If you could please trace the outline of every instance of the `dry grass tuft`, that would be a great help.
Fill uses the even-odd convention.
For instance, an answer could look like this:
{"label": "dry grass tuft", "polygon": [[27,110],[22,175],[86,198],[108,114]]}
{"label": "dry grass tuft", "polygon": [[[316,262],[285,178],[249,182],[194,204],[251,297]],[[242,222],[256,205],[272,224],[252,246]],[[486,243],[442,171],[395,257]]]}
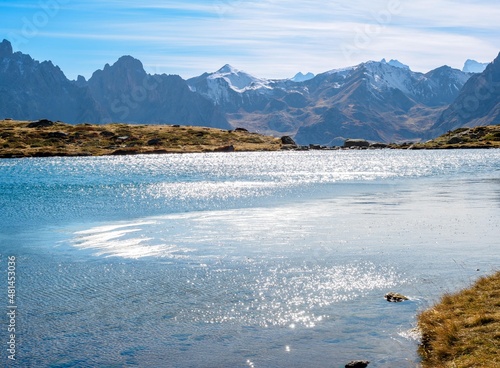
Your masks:
{"label": "dry grass tuft", "polygon": [[422,336],[422,340],[419,352],[423,360],[423,367],[457,367],[464,368],[471,367],[493,368],[500,367],[500,271],[491,276],[479,279],[473,286],[460,292],[443,296],[440,302],[433,307],[425,311],[418,316],[418,321]]}

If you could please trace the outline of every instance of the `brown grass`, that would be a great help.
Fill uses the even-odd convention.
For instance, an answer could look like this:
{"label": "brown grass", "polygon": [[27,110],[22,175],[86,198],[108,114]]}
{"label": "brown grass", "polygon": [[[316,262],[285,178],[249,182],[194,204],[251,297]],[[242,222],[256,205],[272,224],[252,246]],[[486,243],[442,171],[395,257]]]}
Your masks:
{"label": "brown grass", "polygon": [[493,276],[480,278],[472,287],[455,294],[450,294],[443,296],[439,303],[419,315],[418,321],[422,336],[422,341],[419,352],[423,360],[423,367],[464,368],[470,367],[493,368],[500,367],[500,272],[496,272]]}
{"label": "brown grass", "polygon": [[60,156],[75,156],[90,155],[95,156],[119,154],[172,153],[207,152],[218,151],[221,147],[233,145],[235,151],[275,151],[281,149],[281,140],[276,138],[243,131],[229,131],[212,128],[185,126],[178,127],[166,125],[140,125],[118,124],[96,125],[85,124],[73,125],[57,122],[53,125],[48,127],[28,128],[29,121],[0,120],[0,158],[15,157]]}

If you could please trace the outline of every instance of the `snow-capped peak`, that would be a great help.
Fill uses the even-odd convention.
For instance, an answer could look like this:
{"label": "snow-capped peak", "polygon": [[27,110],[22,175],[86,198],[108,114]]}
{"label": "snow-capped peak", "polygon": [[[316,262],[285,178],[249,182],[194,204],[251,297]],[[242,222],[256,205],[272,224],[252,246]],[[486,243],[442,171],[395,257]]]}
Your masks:
{"label": "snow-capped peak", "polygon": [[211,80],[224,79],[228,83],[230,88],[238,92],[244,92],[245,90],[262,88],[267,86],[269,82],[268,80],[255,77],[243,71],[237,69],[228,64],[227,64],[211,75],[207,78]]}
{"label": "snow-capped peak", "polygon": [[289,80],[296,82],[303,82],[311,79],[315,77],[315,76],[313,73],[309,72],[306,74],[305,75],[301,72],[299,72],[292,78]]}
{"label": "snow-capped peak", "polygon": [[409,66],[402,63],[397,60],[391,59],[388,63],[385,58],[381,60],[381,63],[393,66],[394,67],[400,68],[403,69],[410,70],[410,68]]}
{"label": "snow-capped peak", "polygon": [[229,64],[226,64],[215,73],[224,74],[229,74],[233,73],[235,74],[239,72],[238,70]]}
{"label": "snow-capped peak", "polygon": [[474,60],[468,59],[465,63],[462,71],[468,73],[481,73],[485,70],[488,65],[488,63],[481,63]]}

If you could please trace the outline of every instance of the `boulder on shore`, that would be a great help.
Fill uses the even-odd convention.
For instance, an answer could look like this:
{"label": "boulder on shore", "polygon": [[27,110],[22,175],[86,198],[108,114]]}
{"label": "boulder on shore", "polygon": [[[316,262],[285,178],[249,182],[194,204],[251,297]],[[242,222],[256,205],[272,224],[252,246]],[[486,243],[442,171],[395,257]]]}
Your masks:
{"label": "boulder on shore", "polygon": [[296,146],[296,142],[289,136],[282,136],[281,139],[282,144],[287,145],[292,145]]}

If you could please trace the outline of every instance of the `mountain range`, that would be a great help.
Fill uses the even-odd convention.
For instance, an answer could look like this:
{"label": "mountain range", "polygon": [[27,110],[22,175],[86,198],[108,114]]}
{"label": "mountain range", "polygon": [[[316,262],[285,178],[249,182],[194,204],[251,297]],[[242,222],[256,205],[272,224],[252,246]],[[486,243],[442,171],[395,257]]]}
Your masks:
{"label": "mountain range", "polygon": [[278,136],[290,135],[300,144],[338,145],[348,138],[359,138],[387,142],[427,139],[458,127],[499,123],[500,107],[500,56],[482,71],[484,65],[468,60],[462,71],[444,66],[426,73],[418,73],[396,60],[369,61],[353,67],[328,71],[317,75],[298,73],[294,78],[278,80],[259,78],[227,65],[216,71],[185,80],[176,75],[148,74],[140,61],[130,56],[123,56],[112,65],[106,64],[102,70],[98,70],[87,80],[80,76],[74,81],[67,79],[62,71],[50,61],[39,62],[20,52],[13,52],[10,42],[5,39],[0,45],[0,115],[20,120],[47,119],[64,121],[73,124],[119,122],[149,124],[172,124],[214,127],[225,129],[243,128],[260,133]]}

